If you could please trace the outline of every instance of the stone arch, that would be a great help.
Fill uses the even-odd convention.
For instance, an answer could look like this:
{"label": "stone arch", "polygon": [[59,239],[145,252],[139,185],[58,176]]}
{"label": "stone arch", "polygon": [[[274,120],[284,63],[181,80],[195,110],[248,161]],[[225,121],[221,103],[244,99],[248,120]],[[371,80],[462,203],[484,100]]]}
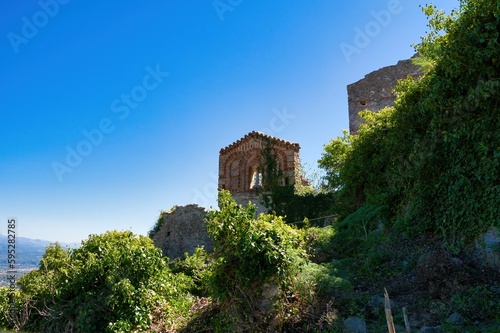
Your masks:
{"label": "stone arch", "polygon": [[228,156],[224,168],[225,172],[225,189],[232,191],[239,192],[244,191],[244,179],[245,157],[242,152],[236,152]]}
{"label": "stone arch", "polygon": [[[258,206],[260,202],[258,194],[259,174],[263,173],[261,162],[263,150],[270,144],[277,159],[279,167],[282,171],[285,178],[282,185],[291,185],[300,179],[298,166],[300,165],[299,158],[299,152],[300,148],[299,144],[288,141],[259,132],[253,131],[226,147],[220,150],[219,159],[219,189],[225,189],[231,192],[238,203],[246,204],[249,200]],[[264,211],[262,206],[260,211]]]}
{"label": "stone arch", "polygon": [[261,150],[254,148],[248,152],[246,161],[245,166],[245,190],[250,191],[258,189],[262,184],[261,180],[261,176],[258,176],[262,174],[261,165]]}

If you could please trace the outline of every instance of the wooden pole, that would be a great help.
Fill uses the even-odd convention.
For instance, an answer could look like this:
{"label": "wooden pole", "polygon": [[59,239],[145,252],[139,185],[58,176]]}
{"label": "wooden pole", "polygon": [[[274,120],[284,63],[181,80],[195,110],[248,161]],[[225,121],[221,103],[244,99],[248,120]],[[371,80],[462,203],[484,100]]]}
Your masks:
{"label": "wooden pole", "polygon": [[404,319],[406,330],[407,333],[411,333],[411,325],[410,325],[407,313],[407,308],[405,307],[402,308]]}
{"label": "wooden pole", "polygon": [[384,305],[386,317],[389,333],[396,333],[396,332],[393,319],[391,310],[391,306],[389,296],[387,291],[385,287],[384,289],[385,303]]}

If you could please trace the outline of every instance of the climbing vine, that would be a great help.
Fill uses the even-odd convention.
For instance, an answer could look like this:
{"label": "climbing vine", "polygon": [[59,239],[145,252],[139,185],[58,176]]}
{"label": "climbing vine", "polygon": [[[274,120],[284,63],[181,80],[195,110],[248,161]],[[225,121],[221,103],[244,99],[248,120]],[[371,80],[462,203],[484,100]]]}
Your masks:
{"label": "climbing vine", "polygon": [[378,113],[366,112],[360,114],[365,122],[356,136],[347,139],[339,138],[326,145],[320,164],[327,172],[330,188],[335,194],[339,214],[345,217],[367,204],[387,207],[386,212],[396,227],[408,232],[427,232],[443,239],[452,249],[474,243],[476,237],[493,225],[500,226],[500,131],[498,127],[500,110],[500,48],[498,43],[500,32],[500,3],[496,0],[463,0],[458,12],[447,15],[433,6],[424,6],[424,11],[429,17],[430,32],[416,48],[420,55],[420,64],[426,64],[425,73],[420,80],[409,78],[399,83],[396,89],[397,95],[395,105]]}

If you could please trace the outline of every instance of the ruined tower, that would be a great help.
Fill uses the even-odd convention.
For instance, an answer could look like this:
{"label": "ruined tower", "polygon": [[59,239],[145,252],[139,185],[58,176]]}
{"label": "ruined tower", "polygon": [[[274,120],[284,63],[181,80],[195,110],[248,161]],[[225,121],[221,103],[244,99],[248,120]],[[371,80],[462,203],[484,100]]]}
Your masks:
{"label": "ruined tower", "polygon": [[377,112],[386,107],[394,105],[396,95],[393,90],[398,80],[403,79],[409,76],[417,77],[423,75],[420,71],[420,67],[412,63],[411,59],[400,61],[395,65],[384,67],[368,74],[362,79],[347,86],[348,96],[349,122],[349,128],[351,135],[357,132],[362,121],[358,114],[360,111],[367,110]]}

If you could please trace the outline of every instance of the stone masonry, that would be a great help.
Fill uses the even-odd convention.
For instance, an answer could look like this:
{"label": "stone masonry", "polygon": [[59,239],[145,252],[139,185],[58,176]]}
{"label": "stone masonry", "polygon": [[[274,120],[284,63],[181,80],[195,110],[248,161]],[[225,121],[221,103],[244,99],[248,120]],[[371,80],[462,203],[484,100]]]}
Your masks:
{"label": "stone masonry", "polygon": [[300,162],[299,155],[300,147],[298,143],[288,141],[256,131],[252,131],[239,140],[220,150],[219,159],[219,181],[218,188],[228,190],[239,204],[245,205],[250,201],[258,206],[258,212],[264,212],[265,208],[260,203],[258,192],[262,178],[262,174],[260,168],[260,163],[262,155],[262,150],[270,143],[276,154],[279,166],[283,172],[285,177],[285,185],[292,184],[299,180],[300,170]]}
{"label": "stone masonry", "polygon": [[153,239],[155,246],[161,248],[164,256],[171,258],[169,259],[183,258],[186,252],[192,255],[197,246],[204,246],[205,250],[209,251],[213,251],[213,244],[207,232],[204,221],[206,217],[206,212],[204,208],[194,204],[184,206],[175,206],[172,211],[162,213],[163,224],[159,231],[154,235]]}
{"label": "stone masonry", "polygon": [[358,114],[360,111],[369,110],[373,112],[377,112],[386,107],[394,105],[396,95],[393,90],[398,80],[403,79],[409,76],[416,77],[421,76],[420,67],[412,63],[411,59],[409,60],[401,60],[395,65],[385,67],[370,73],[360,80],[347,86],[348,96],[349,124],[349,128],[351,135],[357,132],[362,121]]}

